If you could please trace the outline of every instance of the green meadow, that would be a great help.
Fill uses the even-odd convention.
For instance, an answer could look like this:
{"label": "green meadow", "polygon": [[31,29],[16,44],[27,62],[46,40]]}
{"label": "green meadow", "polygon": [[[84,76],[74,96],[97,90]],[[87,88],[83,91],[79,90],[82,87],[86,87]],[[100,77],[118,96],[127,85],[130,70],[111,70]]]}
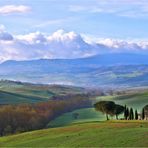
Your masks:
{"label": "green meadow", "polygon": [[56,128],[52,128],[30,132],[0,138],[0,146],[3,147],[120,147],[147,147],[148,145],[148,122],[140,121],[111,121],[107,122],[94,122],[84,123],[74,124],[69,126]]}

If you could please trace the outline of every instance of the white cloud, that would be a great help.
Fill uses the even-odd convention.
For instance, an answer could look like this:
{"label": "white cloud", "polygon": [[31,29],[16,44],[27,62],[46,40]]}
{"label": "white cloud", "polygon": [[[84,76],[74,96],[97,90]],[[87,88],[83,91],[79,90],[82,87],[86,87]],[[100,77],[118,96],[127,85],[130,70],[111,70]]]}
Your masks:
{"label": "white cloud", "polygon": [[121,52],[134,53],[143,53],[141,54],[145,53],[148,54],[148,41],[139,41],[135,42],[131,41],[118,40],[112,39],[98,39],[97,43],[98,43],[107,47],[108,47],[109,51],[107,52],[119,52],[123,53]]}
{"label": "white cloud", "polygon": [[19,13],[25,13],[30,11],[32,9],[28,6],[22,5],[4,5],[6,6],[1,6],[0,9],[0,14],[6,14]]}
{"label": "white cloud", "polygon": [[59,30],[50,35],[44,33],[38,32],[28,34],[24,35],[15,35],[17,36],[12,35],[4,30],[0,32],[0,60],[1,62],[7,60],[27,60],[44,58],[48,58],[52,59],[57,58],[78,58],[90,56],[98,54],[107,53],[129,52],[130,53],[144,53],[148,54],[148,42],[146,41],[142,41],[136,42],[119,40],[111,39],[91,38],[80,35],[72,31],[70,32],[66,32],[63,30]]}
{"label": "white cloud", "polygon": [[38,32],[32,33],[25,35],[21,35],[13,36],[13,40],[0,40],[0,61],[11,59],[18,60],[38,59],[41,58],[76,58],[83,57],[96,54],[95,47],[94,47],[83,40],[83,38],[79,35],[73,32],[69,32],[67,33],[62,30],[58,30],[51,35],[47,35],[43,33]]}

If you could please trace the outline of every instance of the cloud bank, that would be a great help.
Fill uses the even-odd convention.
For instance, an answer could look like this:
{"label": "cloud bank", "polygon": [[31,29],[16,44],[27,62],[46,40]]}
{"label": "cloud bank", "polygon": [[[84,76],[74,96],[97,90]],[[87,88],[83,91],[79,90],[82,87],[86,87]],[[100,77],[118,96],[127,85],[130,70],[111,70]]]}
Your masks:
{"label": "cloud bank", "polygon": [[92,40],[91,38],[87,37],[87,41],[86,38],[82,35],[78,34],[74,32],[66,32],[63,30],[59,30],[50,35],[44,33],[38,32],[36,32],[24,35],[13,35],[9,33],[5,30],[3,26],[1,26],[0,33],[0,62],[2,62],[8,60],[27,60],[36,59],[47,58],[51,59],[60,58],[66,59],[73,58],[81,58],[90,56],[98,54],[111,53],[118,53],[122,52],[135,53],[143,53],[148,54],[148,42],[134,42],[118,40],[108,39],[99,39]]}

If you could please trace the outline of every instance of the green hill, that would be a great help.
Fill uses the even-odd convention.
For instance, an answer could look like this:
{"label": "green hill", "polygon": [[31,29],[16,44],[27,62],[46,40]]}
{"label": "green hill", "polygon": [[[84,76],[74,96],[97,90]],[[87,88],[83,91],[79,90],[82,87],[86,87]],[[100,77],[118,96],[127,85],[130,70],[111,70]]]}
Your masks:
{"label": "green hill", "polygon": [[32,103],[41,102],[49,100],[52,96],[62,95],[73,94],[77,94],[85,92],[85,89],[77,87],[56,85],[47,85],[35,84],[18,82],[14,81],[13,81],[4,80],[0,81],[0,104],[10,104],[27,103]]}
{"label": "green hill", "polygon": [[26,95],[19,93],[14,93],[3,91],[0,90],[0,104],[11,104],[26,103],[33,103],[46,101],[48,100],[47,98],[35,96],[29,95],[26,94]]}
{"label": "green hill", "polygon": [[119,121],[113,122],[109,121],[111,122],[96,122],[86,123],[71,125],[66,127],[41,130],[10,136],[0,138],[0,146],[3,147],[108,147],[106,146],[113,147],[147,147],[148,145],[148,140],[147,142],[148,136],[148,122],[136,121]]}

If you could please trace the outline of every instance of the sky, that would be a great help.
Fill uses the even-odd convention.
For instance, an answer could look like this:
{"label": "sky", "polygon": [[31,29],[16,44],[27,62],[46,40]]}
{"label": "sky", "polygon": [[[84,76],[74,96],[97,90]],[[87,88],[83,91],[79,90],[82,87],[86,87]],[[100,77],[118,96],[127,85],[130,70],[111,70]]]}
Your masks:
{"label": "sky", "polygon": [[75,0],[0,0],[0,62],[7,60],[23,60],[43,58],[77,58],[91,56],[97,54],[115,52],[131,52],[148,54],[148,16],[148,0]]}

